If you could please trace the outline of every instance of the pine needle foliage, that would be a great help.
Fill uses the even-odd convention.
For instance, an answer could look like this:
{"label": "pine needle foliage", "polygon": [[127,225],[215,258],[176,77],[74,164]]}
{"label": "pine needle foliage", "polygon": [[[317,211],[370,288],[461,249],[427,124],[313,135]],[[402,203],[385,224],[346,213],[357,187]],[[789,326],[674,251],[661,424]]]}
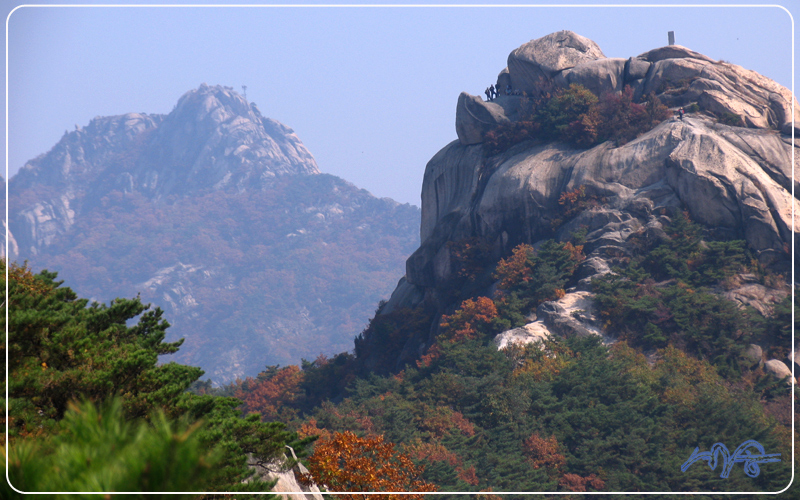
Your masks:
{"label": "pine needle foliage", "polygon": [[[654,366],[623,341],[609,349],[596,338],[572,339],[554,342],[545,352],[529,346],[529,352],[498,352],[494,347],[475,339],[442,344],[441,354],[424,368],[407,368],[401,375],[358,380],[349,398],[314,412],[315,425],[331,433],[348,431],[365,435],[382,435],[426,468],[420,478],[437,485],[440,491],[479,491],[490,487],[495,491],[660,491],[777,491],[789,481],[790,467],[786,462],[764,465],[758,478],[749,478],[738,468],[725,480],[707,467],[695,467],[684,473],[679,468],[697,446],[706,449],[716,441],[734,447],[748,439],[756,439],[771,453],[790,453],[787,436],[764,413],[756,395],[751,391],[730,389],[709,362],[692,358],[674,347],[661,350]],[[547,376],[533,368],[552,356],[564,360]],[[455,415],[470,426],[443,425],[439,415]],[[474,467],[474,476],[464,473]]]}
{"label": "pine needle foliage", "polygon": [[[117,491],[178,492],[202,490],[208,483],[209,474],[220,458],[219,450],[207,449],[198,432],[199,423],[191,424],[185,419],[171,421],[162,413],[153,414],[150,423],[142,419],[130,420],[126,418],[121,398],[112,398],[99,406],[87,401],[69,406],[54,435],[28,440],[14,440],[9,458],[9,476],[14,487],[24,492],[112,492]],[[24,497],[3,484],[3,498]],[[153,495],[157,498],[190,498],[194,495],[174,494],[170,495]],[[61,493],[54,498],[74,498],[74,495]],[[92,498],[97,496],[86,494],[79,497]]]}
{"label": "pine needle foliage", "polygon": [[596,279],[592,283],[601,317],[607,330],[629,341],[632,345],[647,349],[663,348],[670,344],[679,346],[687,352],[710,361],[727,377],[739,376],[748,363],[744,359],[744,348],[759,335],[764,321],[757,321],[752,312],[739,310],[733,302],[720,297],[710,289],[727,278],[750,269],[749,264],[752,259],[743,241],[704,241],[702,227],[689,220],[686,214],[678,214],[667,228],[668,239],[649,248],[645,247],[626,267]]}
{"label": "pine needle foliage", "polygon": [[[255,469],[248,466],[248,457],[260,466],[280,467],[292,465],[286,454],[286,444],[292,446],[301,458],[310,439],[300,440],[281,423],[263,423],[258,413],[241,418],[238,399],[185,392],[204,373],[198,368],[172,363],[159,364],[158,357],[176,352],[183,341],[164,342],[168,325],[159,309],[152,310],[137,299],[117,299],[108,304],[90,303],[56,280],[56,274],[44,271],[34,275],[27,266],[11,263],[8,268],[8,348],[9,438],[12,459],[19,482],[34,491],[269,491],[275,483],[255,479]],[[5,272],[5,260],[0,261],[0,272]],[[43,458],[32,465],[33,456]]]}

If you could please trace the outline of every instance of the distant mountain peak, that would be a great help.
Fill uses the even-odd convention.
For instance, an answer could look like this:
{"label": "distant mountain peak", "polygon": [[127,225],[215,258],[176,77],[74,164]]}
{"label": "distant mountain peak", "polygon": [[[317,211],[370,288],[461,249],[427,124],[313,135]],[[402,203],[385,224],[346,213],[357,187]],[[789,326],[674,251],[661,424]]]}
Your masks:
{"label": "distant mountain peak", "polygon": [[204,83],[183,95],[168,115],[136,113],[93,118],[88,125],[66,133],[50,151],[28,162],[10,182],[10,190],[21,195],[12,201],[18,220],[11,223],[12,230],[20,237],[20,247],[35,254],[40,246],[49,244],[56,235],[65,233],[71,225],[75,214],[92,207],[111,191],[138,192],[155,201],[172,196],[182,197],[211,190],[233,190],[237,192],[264,189],[276,176],[320,174],[315,160],[291,128],[263,116],[254,103],[249,103],[230,87],[208,85]]}
{"label": "distant mountain peak", "polygon": [[255,104],[249,104],[244,98],[229,87],[204,85],[185,93],[155,133],[147,152],[136,169],[143,188],[163,195],[185,188],[220,188],[235,186],[240,190],[276,175],[293,174],[318,174],[319,170],[313,157],[290,128],[262,116]]}

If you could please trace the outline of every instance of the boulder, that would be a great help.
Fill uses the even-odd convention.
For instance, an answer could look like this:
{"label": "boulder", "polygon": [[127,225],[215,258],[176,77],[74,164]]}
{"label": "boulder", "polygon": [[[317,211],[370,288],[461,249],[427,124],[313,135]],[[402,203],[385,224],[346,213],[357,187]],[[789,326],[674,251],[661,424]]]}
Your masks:
{"label": "boulder", "polygon": [[651,245],[668,240],[669,236],[663,228],[663,226],[658,220],[652,220],[645,226],[643,235],[645,243]]}
{"label": "boulder", "polygon": [[654,208],[654,203],[651,199],[644,196],[637,196],[632,198],[623,209],[626,212],[642,220],[648,220]]}
{"label": "boulder", "polygon": [[544,324],[551,333],[564,337],[602,335],[602,331],[597,325],[597,320],[594,315],[593,294],[586,291],[577,291],[572,293],[568,293],[559,300],[546,302],[539,305],[536,311],[537,318]]}
{"label": "boulder", "polygon": [[600,277],[611,272],[611,268],[607,260],[594,253],[580,264],[574,276],[579,280],[574,289],[570,289],[570,292],[592,292],[592,280]]}
{"label": "boulder", "polygon": [[[657,94],[661,94],[670,89],[679,89],[687,86],[694,80],[703,76],[703,71],[713,67],[712,63],[706,61],[693,59],[665,59],[653,63],[649,71],[643,91],[646,94],[653,92]],[[722,80],[723,76],[716,72],[705,79],[712,80]]]}
{"label": "boulder", "polygon": [[580,280],[597,277],[607,274],[612,271],[611,270],[607,262],[599,257],[592,257],[584,260],[578,267],[575,274],[575,277]]}
{"label": "boulder", "polygon": [[695,59],[708,62],[715,62],[714,60],[706,56],[679,45],[670,45],[654,49],[639,55],[637,58],[651,63],[667,59],[681,59],[686,58]]}
{"label": "boulder", "polygon": [[503,350],[512,344],[517,345],[523,345],[531,343],[543,343],[543,341],[551,337],[550,330],[540,321],[536,321],[520,327],[505,331],[497,335],[493,341],[498,350]]}
{"label": "boulder", "polygon": [[775,359],[771,359],[764,364],[764,370],[768,373],[779,379],[783,379],[789,376],[789,384],[796,383],[792,377],[792,373],[790,369],[782,361]]}
{"label": "boulder", "polygon": [[571,84],[581,85],[599,97],[605,93],[612,92],[622,92],[624,84],[624,70],[627,60],[616,58],[604,58],[582,63],[572,68],[564,70],[556,75],[553,80],[556,85],[562,87],[567,87]]}
{"label": "boulder", "polygon": [[727,299],[735,302],[743,308],[747,306],[753,307],[763,316],[770,316],[773,311],[773,306],[784,298],[789,292],[774,289],[766,287],[756,282],[742,283],[741,285],[735,288],[725,291],[722,295]]}
{"label": "boulder", "polygon": [[684,138],[667,159],[667,181],[690,211],[693,218],[707,225],[742,230],[749,245],[758,253],[766,252],[765,255],[781,251],[784,242],[791,242],[791,207],[799,204],[757,164],[740,150],[706,127],[697,127],[690,119],[685,119],[684,127],[691,127],[681,132]]}
{"label": "boulder", "polygon": [[632,57],[630,57],[625,64],[623,75],[624,75],[623,79],[626,84],[628,84],[635,81],[644,79],[647,75],[652,63],[643,59]]}
{"label": "boulder", "polygon": [[498,75],[496,84],[496,88],[499,94],[506,89],[508,85],[511,85],[511,80],[508,68],[506,66]]}
{"label": "boulder", "polygon": [[723,117],[732,115],[736,115],[737,120],[729,124],[734,126],[760,128],[770,128],[769,118],[765,114],[766,109],[763,107],[757,107],[744,100],[740,99],[734,94],[730,94],[721,90],[711,90],[709,89],[702,92],[696,99],[698,104],[702,110],[712,113],[718,117]]}
{"label": "boulder", "polygon": [[[248,466],[256,470],[256,474],[252,477],[265,481],[277,481],[272,491],[277,492],[277,496],[283,500],[296,500],[301,497],[304,500],[323,500],[324,498],[317,485],[313,484],[309,485],[305,485],[298,482],[295,474],[308,474],[307,468],[301,463],[297,462],[293,468],[288,469],[278,464],[270,464],[266,466],[259,464],[253,457],[248,457]],[[244,481],[249,482],[252,478]]]}
{"label": "boulder", "polygon": [[[643,95],[654,91],[669,107],[686,106],[693,102],[697,102],[701,109],[719,117],[729,114],[737,115],[741,118],[743,126],[775,129],[787,134],[791,132],[792,114],[792,104],[797,102],[789,90],[757,73],[729,63],[716,63],[707,58],[668,58],[655,61],[649,71],[641,90]],[[800,123],[800,108],[795,104],[794,111],[795,121]]]}
{"label": "boulder", "polygon": [[596,248],[604,246],[612,246],[625,247],[628,237],[640,229],[641,225],[637,219],[633,218],[627,214],[627,219],[620,222],[608,223],[601,228],[587,234],[584,249],[584,253],[590,253]]}
{"label": "boulder", "polygon": [[763,364],[763,358],[762,360],[763,352],[760,346],[754,344],[750,344],[745,352],[745,358],[749,361],[754,365],[756,364],[761,365]]}
{"label": "boulder", "polygon": [[500,124],[509,123],[503,107],[492,102],[485,102],[479,97],[463,92],[459,96],[456,111],[456,131],[460,142],[464,145],[478,144],[483,142],[485,134],[494,129]]}
{"label": "boulder", "polygon": [[550,80],[555,74],[565,69],[574,67],[582,63],[605,57],[597,44],[591,40],[569,31],[559,31],[531,41],[512,51],[508,58],[507,66],[512,87],[526,91],[531,91],[538,88],[541,82]]}

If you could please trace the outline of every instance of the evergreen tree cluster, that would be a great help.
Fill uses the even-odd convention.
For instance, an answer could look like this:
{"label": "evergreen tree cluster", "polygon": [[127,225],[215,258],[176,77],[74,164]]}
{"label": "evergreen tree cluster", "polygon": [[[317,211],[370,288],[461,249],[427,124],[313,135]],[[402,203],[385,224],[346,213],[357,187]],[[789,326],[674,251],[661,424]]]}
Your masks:
{"label": "evergreen tree cluster", "polygon": [[[238,399],[188,393],[186,389],[202,375],[201,369],[172,363],[159,364],[158,356],[175,353],[182,342],[164,343],[167,324],[159,309],[152,310],[137,299],[118,299],[107,305],[87,302],[56,280],[56,274],[45,271],[35,275],[28,268],[11,263],[8,269],[8,340],[8,400],[3,402],[9,407],[9,478],[16,489],[27,492],[63,492],[88,492],[153,491],[170,492],[201,491],[269,491],[273,484],[253,478],[254,469],[247,466],[248,456],[260,463],[278,467],[291,465],[285,454],[287,444],[301,454],[309,440],[301,441],[281,423],[264,423],[258,414],[241,418]],[[4,482],[2,498],[22,498]],[[5,276],[6,264],[3,260],[1,270]]]}
{"label": "evergreen tree cluster", "polygon": [[727,378],[739,377],[753,363],[745,359],[744,351],[751,342],[771,346],[768,350],[780,358],[784,357],[791,342],[791,293],[778,305],[774,314],[765,318],[751,308],[740,309],[731,301],[714,292],[740,273],[751,273],[766,278],[765,272],[750,254],[743,240],[705,241],[702,227],[692,222],[685,213],[678,213],[666,230],[669,238],[655,243],[642,243],[638,252],[626,266],[593,281],[593,288],[606,330],[627,340],[630,344],[648,350],[674,345],[693,355],[710,361]]}
{"label": "evergreen tree cluster", "polygon": [[327,403],[311,414],[316,432],[354,432],[364,436],[381,435],[426,466],[421,478],[438,486],[440,491],[629,491],[777,491],[789,482],[791,461],[763,465],[758,478],[747,477],[740,466],[725,480],[703,463],[681,473],[681,465],[698,446],[702,451],[721,441],[732,448],[749,439],[756,439],[771,453],[791,454],[789,432],[765,414],[753,392],[728,389],[713,367],[672,347],[659,351],[659,361],[652,368],[644,357],[622,342],[609,349],[596,338],[575,339],[499,352],[491,345],[476,339],[441,344],[438,356],[420,367],[408,367],[397,375],[357,380],[348,397],[338,404]]}

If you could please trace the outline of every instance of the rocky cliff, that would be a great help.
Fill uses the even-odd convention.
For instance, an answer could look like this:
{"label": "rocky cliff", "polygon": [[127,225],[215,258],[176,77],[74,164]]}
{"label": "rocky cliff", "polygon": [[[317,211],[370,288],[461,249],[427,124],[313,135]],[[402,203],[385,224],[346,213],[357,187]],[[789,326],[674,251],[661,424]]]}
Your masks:
{"label": "rocky cliff", "polygon": [[[792,103],[795,123],[800,123],[800,108],[788,90],[758,74],[726,62],[719,62],[680,46],[662,47],[628,59],[607,59],[595,42],[565,30],[532,41],[511,52],[496,84],[502,95],[490,102],[462,93],[456,105],[457,140],[444,147],[427,163],[422,189],[421,246],[408,258],[405,275],[383,312],[422,305],[447,314],[458,304],[449,303],[447,287],[458,270],[452,244],[461,241],[480,241],[489,251],[494,262],[510,254],[512,248],[521,243],[535,244],[549,237],[565,241],[578,229],[586,230],[585,259],[579,272],[584,279],[560,300],[530,312],[532,337],[555,333],[604,333],[591,314],[591,277],[606,273],[632,251],[630,236],[659,238],[671,217],[683,210],[714,234],[744,240],[761,263],[786,272],[790,263],[789,250],[799,228],[792,221],[792,212],[800,207],[791,190],[798,185],[792,174]],[[680,105],[689,111],[683,119],[671,118],[622,146],[609,140],[585,150],[562,142],[528,140],[495,154],[486,145],[487,133],[518,120],[526,100],[578,83],[596,94],[621,93],[625,85],[634,89],[634,101],[652,93],[676,112]],[[562,195],[580,188],[598,204],[564,221]],[[406,357],[425,351],[437,334],[438,324],[435,320],[428,335],[409,339],[404,350]],[[583,320],[570,312],[581,310]]]}
{"label": "rocky cliff", "polygon": [[33,268],[53,271],[80,295],[101,301],[141,294],[142,300],[164,309],[171,325],[169,339],[187,338],[175,359],[182,363],[201,366],[216,383],[255,374],[267,364],[290,364],[347,349],[378,303],[389,294],[408,254],[418,245],[419,208],[376,197],[339,178],[319,172],[314,158],[290,128],[261,115],[257,107],[229,88],[203,85],[183,95],[169,115],[130,114],[93,119],[87,126],[68,133],[47,153],[29,162],[10,182],[10,233],[10,258],[29,261]]}

